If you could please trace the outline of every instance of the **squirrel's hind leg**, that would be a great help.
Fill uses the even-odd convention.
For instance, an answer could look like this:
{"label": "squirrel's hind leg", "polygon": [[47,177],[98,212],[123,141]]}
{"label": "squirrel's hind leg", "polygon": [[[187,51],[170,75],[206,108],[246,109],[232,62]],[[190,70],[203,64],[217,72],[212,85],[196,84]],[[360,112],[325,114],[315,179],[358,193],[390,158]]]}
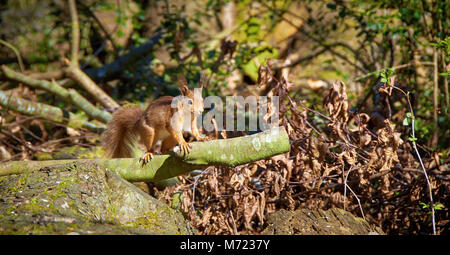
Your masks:
{"label": "squirrel's hind leg", "polygon": [[139,128],[139,132],[141,137],[141,141],[144,145],[146,147],[147,151],[139,160],[140,163],[142,161],[143,165],[144,165],[150,161],[153,157],[153,148],[156,142],[155,135],[155,131],[153,128],[146,124],[144,120],[141,120],[140,123]]}
{"label": "squirrel's hind leg", "polygon": [[178,142],[177,141],[174,137],[170,136],[163,140],[161,147],[161,153],[166,153],[170,151]]}

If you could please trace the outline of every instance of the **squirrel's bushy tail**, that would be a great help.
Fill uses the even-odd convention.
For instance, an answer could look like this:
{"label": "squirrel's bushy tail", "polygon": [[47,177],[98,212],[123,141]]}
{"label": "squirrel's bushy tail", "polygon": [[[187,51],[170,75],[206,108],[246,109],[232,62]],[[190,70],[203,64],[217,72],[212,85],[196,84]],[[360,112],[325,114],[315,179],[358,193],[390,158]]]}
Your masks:
{"label": "squirrel's bushy tail", "polygon": [[118,158],[127,158],[133,156],[133,148],[137,139],[135,130],[137,123],[142,115],[144,111],[140,107],[136,106],[132,106],[128,107],[124,107],[115,112],[112,117],[110,121],[108,122],[106,131],[102,135],[102,144],[106,151],[107,157]]}

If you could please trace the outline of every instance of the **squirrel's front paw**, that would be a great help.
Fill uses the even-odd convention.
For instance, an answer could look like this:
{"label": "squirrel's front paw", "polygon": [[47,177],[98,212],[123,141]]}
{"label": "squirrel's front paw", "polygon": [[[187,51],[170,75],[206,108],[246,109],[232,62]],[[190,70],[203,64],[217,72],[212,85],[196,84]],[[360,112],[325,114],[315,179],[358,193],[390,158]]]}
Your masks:
{"label": "squirrel's front paw", "polygon": [[191,149],[191,145],[186,142],[185,142],[181,144],[180,143],[180,147],[181,151],[185,154],[184,155],[190,154],[189,153]]}
{"label": "squirrel's front paw", "polygon": [[207,136],[202,136],[204,137],[200,137],[199,141],[207,141],[211,139]]}
{"label": "squirrel's front paw", "polygon": [[143,166],[149,162],[153,157],[153,154],[150,152],[146,152],[139,160],[140,163],[142,160],[142,166]]}
{"label": "squirrel's front paw", "polygon": [[195,138],[197,141],[208,141],[209,139],[209,137],[205,135],[196,135]]}

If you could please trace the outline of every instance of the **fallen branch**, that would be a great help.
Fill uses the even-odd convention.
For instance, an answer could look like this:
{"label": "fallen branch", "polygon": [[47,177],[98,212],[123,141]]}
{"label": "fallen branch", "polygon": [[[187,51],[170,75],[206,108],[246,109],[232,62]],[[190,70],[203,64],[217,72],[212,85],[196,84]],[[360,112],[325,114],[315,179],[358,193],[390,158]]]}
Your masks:
{"label": "fallen branch", "polygon": [[92,96],[105,107],[111,109],[115,109],[121,107],[117,103],[96,84],[92,79],[77,66],[70,64],[65,70],[66,75],[70,78],[75,81]]}
{"label": "fallen branch", "polygon": [[285,129],[281,127],[259,133],[254,135],[220,140],[216,140],[201,142],[193,142],[191,151],[185,158],[180,152],[178,146],[169,154],[157,155],[147,164],[142,166],[137,158],[99,159],[54,160],[44,161],[12,161],[4,163],[0,165],[0,176],[12,174],[17,174],[38,169],[52,165],[59,164],[80,163],[89,162],[98,164],[118,174],[123,178],[129,181],[136,182],[138,181],[155,182],[185,174],[193,170],[200,169],[204,169],[211,165],[232,167],[257,161],[289,151],[290,145],[288,135]]}
{"label": "fallen branch", "polygon": [[66,102],[72,104],[78,108],[84,111],[89,116],[94,119],[107,123],[111,117],[111,114],[105,111],[100,110],[92,104],[75,90],[71,89],[67,89],[61,86],[55,82],[51,82],[43,80],[34,79],[23,74],[16,72],[4,65],[0,67],[6,78],[26,84],[26,85],[37,89],[41,89],[51,93],[57,96]]}
{"label": "fallen branch", "polygon": [[59,123],[64,123],[73,128],[78,128],[82,127],[90,130],[96,132],[100,132],[105,129],[105,125],[97,125],[89,122],[82,118],[81,118],[70,112],[66,112],[61,109],[60,108],[45,104],[31,101],[18,97],[14,97],[10,94],[0,91],[0,105],[6,108],[26,115],[37,116],[41,118]]}

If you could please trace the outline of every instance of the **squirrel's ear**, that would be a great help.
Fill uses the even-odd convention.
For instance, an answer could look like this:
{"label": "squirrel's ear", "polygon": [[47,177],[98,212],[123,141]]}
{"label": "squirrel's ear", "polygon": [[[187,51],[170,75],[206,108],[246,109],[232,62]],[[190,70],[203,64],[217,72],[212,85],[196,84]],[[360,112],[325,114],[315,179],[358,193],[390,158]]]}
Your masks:
{"label": "squirrel's ear", "polygon": [[203,72],[202,71],[199,84],[201,89],[203,89],[207,84],[206,85],[207,81],[207,75]]}
{"label": "squirrel's ear", "polygon": [[183,87],[185,86],[181,87],[180,88],[180,94],[183,96],[187,96],[188,95],[188,91],[189,91],[188,87]]}
{"label": "squirrel's ear", "polygon": [[186,95],[189,89],[188,86],[188,84],[185,77],[184,76],[180,74],[178,77],[179,84],[180,88],[180,92],[182,95]]}

